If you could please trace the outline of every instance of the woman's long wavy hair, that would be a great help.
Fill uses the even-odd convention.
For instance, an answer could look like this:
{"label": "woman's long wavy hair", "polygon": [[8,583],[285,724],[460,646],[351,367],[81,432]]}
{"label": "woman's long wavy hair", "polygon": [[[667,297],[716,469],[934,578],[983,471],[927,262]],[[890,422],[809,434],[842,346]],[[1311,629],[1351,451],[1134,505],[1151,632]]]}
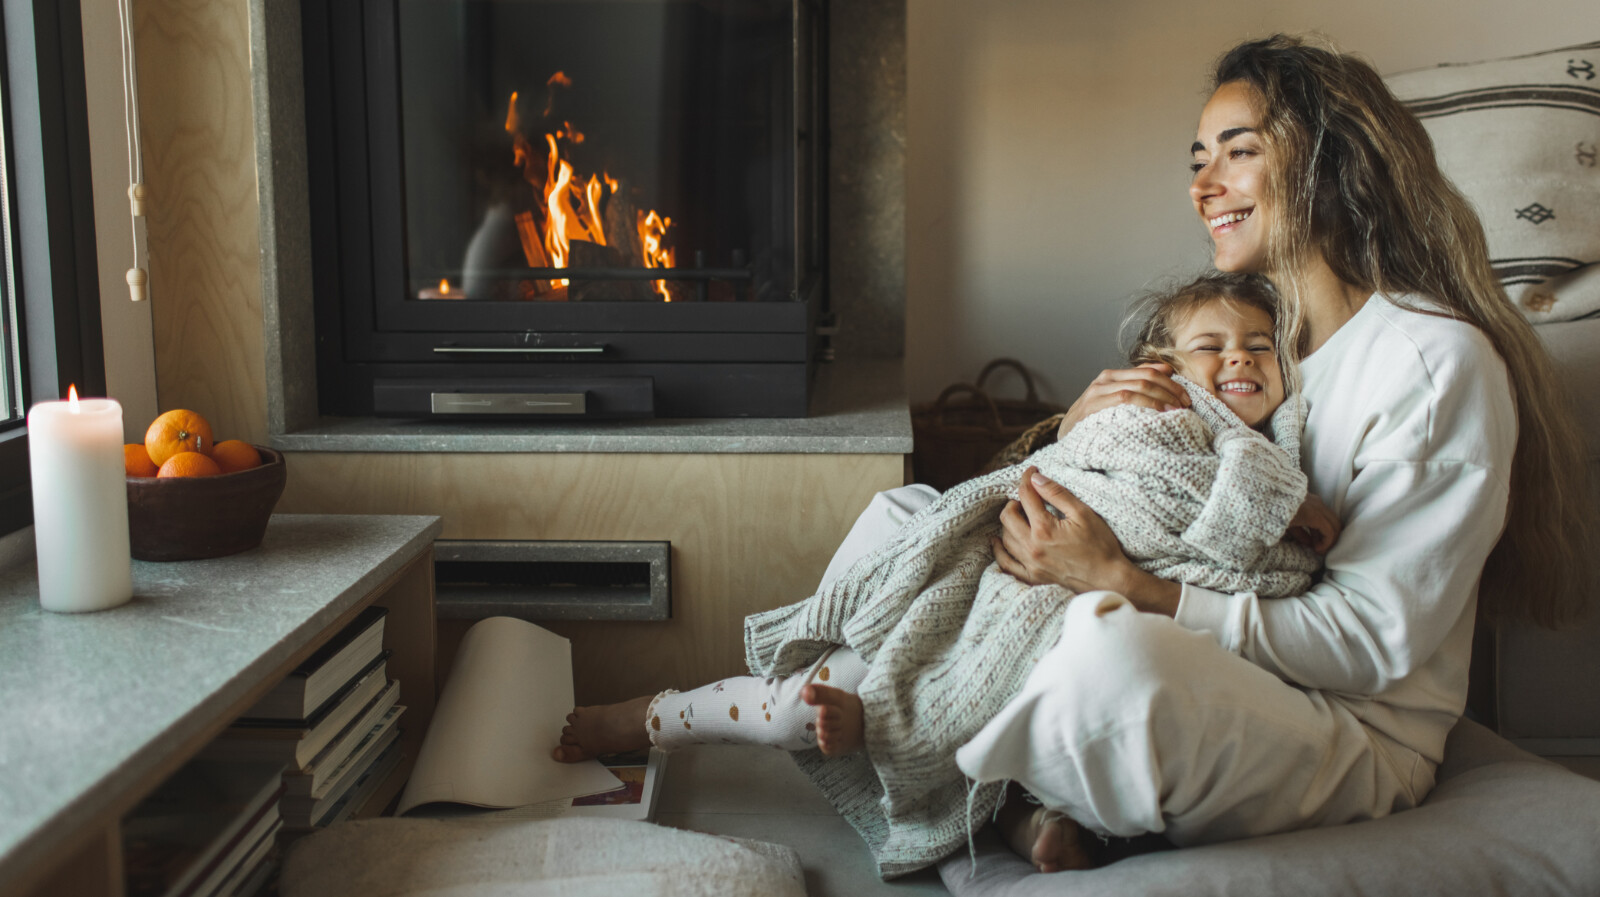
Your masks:
{"label": "woman's long wavy hair", "polygon": [[1402,301],[1405,293],[1428,297],[1442,304],[1450,316],[1476,325],[1507,364],[1517,410],[1518,440],[1511,474],[1506,529],[1486,563],[1480,587],[1480,612],[1487,620],[1527,619],[1550,627],[1572,622],[1587,609],[1592,519],[1583,444],[1564,386],[1537,335],[1508,299],[1491,269],[1485,236],[1475,210],[1438,168],[1432,142],[1417,118],[1392,94],[1374,68],[1360,59],[1291,36],[1277,35],[1235,47],[1216,64],[1215,86],[1239,81],[1254,88],[1261,136],[1272,161],[1267,193],[1276,211],[1268,241],[1268,270],[1276,272],[1282,310],[1279,315],[1279,350],[1297,361],[1306,346],[1305,287],[1297,278],[1319,254],[1342,281]]}

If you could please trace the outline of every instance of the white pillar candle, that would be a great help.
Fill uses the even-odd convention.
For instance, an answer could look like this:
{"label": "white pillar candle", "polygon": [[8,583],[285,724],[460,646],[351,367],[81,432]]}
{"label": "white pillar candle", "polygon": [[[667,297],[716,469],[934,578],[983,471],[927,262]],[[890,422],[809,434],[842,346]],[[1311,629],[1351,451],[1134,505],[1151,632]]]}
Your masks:
{"label": "white pillar candle", "polygon": [[29,412],[27,422],[40,598],[45,610],[73,613],[107,609],[127,602],[132,594],[126,483],[122,448],[123,430],[121,405],[112,399],[77,399],[74,393],[68,401],[39,402]]}

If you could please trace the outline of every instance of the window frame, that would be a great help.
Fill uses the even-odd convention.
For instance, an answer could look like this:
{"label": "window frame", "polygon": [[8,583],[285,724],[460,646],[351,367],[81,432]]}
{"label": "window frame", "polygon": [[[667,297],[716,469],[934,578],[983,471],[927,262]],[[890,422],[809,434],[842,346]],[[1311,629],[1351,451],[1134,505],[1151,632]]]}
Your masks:
{"label": "window frame", "polygon": [[32,524],[32,500],[25,415],[32,403],[64,396],[69,384],[76,384],[81,396],[105,395],[106,387],[94,223],[80,0],[0,0],[0,87],[5,91],[4,129],[8,183],[12,186],[11,224],[20,399],[19,418],[0,425],[0,536]]}

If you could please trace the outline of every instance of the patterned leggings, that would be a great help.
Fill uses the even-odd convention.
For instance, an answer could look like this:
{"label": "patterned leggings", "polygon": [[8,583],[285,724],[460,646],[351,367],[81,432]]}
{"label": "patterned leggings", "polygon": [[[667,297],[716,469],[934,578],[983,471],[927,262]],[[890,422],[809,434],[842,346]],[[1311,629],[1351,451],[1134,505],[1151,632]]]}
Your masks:
{"label": "patterned leggings", "polygon": [[852,649],[836,645],[805,670],[781,677],[731,677],[687,692],[667,691],[656,696],[646,714],[647,731],[653,745],[667,752],[688,744],[712,743],[766,745],[792,751],[816,747],[815,725],[817,710],[800,699],[803,687],[814,682],[855,693],[866,673],[866,665]]}

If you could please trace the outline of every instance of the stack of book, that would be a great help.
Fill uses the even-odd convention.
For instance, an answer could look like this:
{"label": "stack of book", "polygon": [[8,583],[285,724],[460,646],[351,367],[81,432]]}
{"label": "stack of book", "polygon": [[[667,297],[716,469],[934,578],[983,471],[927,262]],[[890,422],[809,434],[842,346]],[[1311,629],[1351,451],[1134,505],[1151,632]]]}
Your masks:
{"label": "stack of book", "polygon": [[281,814],[286,830],[316,829],[348,817],[380,786],[400,760],[398,719],[406,708],[398,703],[400,683],[387,679],[387,652],[382,648],[385,607],[368,607],[201,752],[202,757],[218,760],[269,761],[284,765]]}
{"label": "stack of book", "polygon": [[123,819],[122,828],[127,897],[248,897],[256,892],[274,869],[270,854],[281,826],[280,801],[285,792],[281,764],[196,760],[185,765]]}

